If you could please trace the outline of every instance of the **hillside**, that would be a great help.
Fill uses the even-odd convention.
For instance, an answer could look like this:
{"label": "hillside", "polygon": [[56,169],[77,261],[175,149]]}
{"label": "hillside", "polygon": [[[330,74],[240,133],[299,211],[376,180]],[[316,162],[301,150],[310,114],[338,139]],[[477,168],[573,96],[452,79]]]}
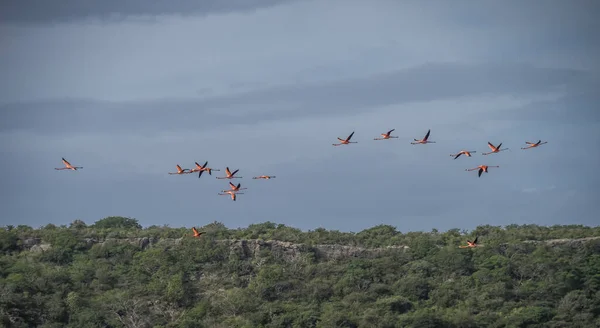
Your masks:
{"label": "hillside", "polygon": [[[88,226],[80,220],[61,227],[50,225],[37,229],[25,226],[8,226],[0,231],[0,326],[13,327],[563,327],[600,327],[600,227],[515,225],[505,227],[481,226],[468,234],[459,230],[401,233],[391,226],[381,225],[354,234],[318,229],[309,232],[269,222],[252,225],[243,229],[229,229],[217,221],[199,228],[207,233],[197,239],[190,236],[189,228],[150,227],[143,229],[134,218],[109,217]],[[474,249],[458,249],[476,235],[484,246]]]}

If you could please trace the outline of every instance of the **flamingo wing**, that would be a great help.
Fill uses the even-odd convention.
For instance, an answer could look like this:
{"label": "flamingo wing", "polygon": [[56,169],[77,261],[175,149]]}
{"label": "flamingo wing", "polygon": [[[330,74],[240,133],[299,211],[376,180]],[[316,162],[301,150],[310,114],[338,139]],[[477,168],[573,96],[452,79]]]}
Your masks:
{"label": "flamingo wing", "polygon": [[394,131],[396,130],[394,129],[392,129],[388,131],[387,134],[388,135],[389,135]]}
{"label": "flamingo wing", "polygon": [[227,176],[228,176],[232,175],[230,170],[227,166],[225,172]]}
{"label": "flamingo wing", "polygon": [[238,168],[237,170],[236,170],[230,174],[232,175],[232,176],[236,174],[239,170]]}
{"label": "flamingo wing", "polygon": [[478,172],[478,176],[480,177],[484,170],[483,168],[480,168]]}
{"label": "flamingo wing", "polygon": [[427,133],[423,139],[423,141],[427,141],[430,135],[430,128]]}
{"label": "flamingo wing", "polygon": [[355,132],[353,131],[346,139],[345,141],[349,141],[351,139]]}
{"label": "flamingo wing", "polygon": [[477,244],[478,238],[477,236],[473,242],[473,244]]}
{"label": "flamingo wing", "polygon": [[497,150],[496,149],[496,147],[492,144],[489,142],[488,143],[488,147],[493,151]]}
{"label": "flamingo wing", "polygon": [[231,188],[231,189],[235,189],[235,185],[230,182],[229,183],[229,184]]}

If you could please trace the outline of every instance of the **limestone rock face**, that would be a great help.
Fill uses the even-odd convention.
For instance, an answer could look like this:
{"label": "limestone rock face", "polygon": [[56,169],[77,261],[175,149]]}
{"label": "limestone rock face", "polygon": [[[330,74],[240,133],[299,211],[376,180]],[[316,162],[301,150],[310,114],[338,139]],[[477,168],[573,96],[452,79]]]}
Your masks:
{"label": "limestone rock face", "polygon": [[[247,240],[216,240],[213,242],[226,244],[230,250],[230,256],[233,255],[237,256],[241,259],[248,259],[261,257],[261,252],[265,251],[269,251],[272,256],[282,258],[286,261],[293,261],[298,259],[304,254],[312,253],[317,257],[329,260],[334,260],[352,257],[360,257],[369,258],[376,257],[380,254],[387,251],[402,251],[409,248],[406,246],[392,246],[385,248],[366,248],[354,246],[338,245],[308,245],[274,240],[251,239]],[[94,238],[84,238],[84,243],[89,248],[96,244],[103,245],[117,243],[127,243],[145,249],[156,246],[176,247],[182,243],[183,238],[171,238],[143,237],[141,238],[106,238],[101,240]],[[45,243],[39,238],[30,238],[22,241],[22,248],[26,250],[37,252],[44,251],[50,248],[51,244]]]}

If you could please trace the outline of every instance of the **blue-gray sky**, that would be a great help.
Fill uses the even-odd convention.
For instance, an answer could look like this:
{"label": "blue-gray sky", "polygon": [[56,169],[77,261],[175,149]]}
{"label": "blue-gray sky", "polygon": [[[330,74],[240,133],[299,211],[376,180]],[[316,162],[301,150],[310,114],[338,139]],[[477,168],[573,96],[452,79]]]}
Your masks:
{"label": "blue-gray sky", "polygon": [[[78,218],[90,223],[110,215],[136,217],[142,225],[193,226],[218,220],[233,228],[269,220],[307,230],[319,227],[356,232],[378,224],[390,224],[402,231],[458,228],[471,229],[480,224],[598,224],[600,179],[598,175],[600,131],[600,44],[598,40],[600,5],[597,1],[452,1],[332,0],[174,1],[150,5],[145,1],[67,0],[58,4],[45,1],[4,1],[0,3],[0,177],[0,224],[66,224]],[[216,180],[226,166],[239,171],[241,185],[249,189],[234,202],[216,193],[227,187],[227,180]],[[187,168],[205,161],[222,171],[198,179],[195,175],[171,176],[177,163]],[[465,170],[482,164],[501,165],[481,177]],[[483,157],[487,141],[507,147],[511,150]],[[53,170],[61,165],[61,156],[85,169],[77,172]],[[335,148],[330,144],[354,131],[355,144]],[[412,138],[421,138],[429,128],[434,144],[411,146]],[[399,139],[376,141],[372,139],[393,127]],[[478,151],[472,157],[453,160],[449,155],[463,149]],[[520,148],[527,142],[542,139],[549,143],[524,152]],[[270,181],[250,179],[263,173],[278,176]]]}

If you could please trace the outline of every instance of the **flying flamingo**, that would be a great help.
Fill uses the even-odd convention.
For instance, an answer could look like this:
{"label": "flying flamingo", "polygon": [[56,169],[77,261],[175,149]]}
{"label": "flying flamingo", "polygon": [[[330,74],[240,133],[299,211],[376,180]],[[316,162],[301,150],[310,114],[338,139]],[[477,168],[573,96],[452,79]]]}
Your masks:
{"label": "flying flamingo", "polygon": [[171,172],[167,173],[170,175],[176,174],[178,175],[182,174],[186,174],[193,173],[188,170],[190,169],[182,169],[180,165],[178,164],[176,165],[177,171],[178,172]]}
{"label": "flying flamingo", "polygon": [[248,188],[241,188],[241,183],[237,183],[239,184],[236,186],[230,182],[229,183],[229,184],[231,188],[230,190],[222,190],[222,192],[227,192],[231,191],[234,192],[238,192],[240,190],[245,190]]}
{"label": "flying flamingo", "polygon": [[84,167],[73,166],[64,158],[62,158],[62,161],[65,166],[64,168],[55,168],[55,170],[72,170],[76,171],[77,169],[81,169]]}
{"label": "flying flamingo", "polygon": [[276,178],[276,176],[262,175],[261,176],[253,177],[253,179],[267,179],[267,180],[269,179]]}
{"label": "flying flamingo", "polygon": [[474,241],[470,242],[472,241],[467,240],[467,244],[469,245],[460,245],[459,248],[470,248],[483,246],[484,245],[477,244],[478,237],[476,237]]}
{"label": "flying flamingo", "polygon": [[416,139],[415,138],[413,143],[412,141],[411,144],[420,144],[435,143],[435,141],[428,141],[428,139],[430,135],[430,128],[424,138],[420,140]]}
{"label": "flying flamingo", "polygon": [[232,173],[228,167],[226,167],[225,174],[226,172],[226,177],[216,177],[216,179],[226,179],[239,178],[243,178],[241,177],[237,177],[233,176],[240,170],[238,169],[233,172]]}
{"label": "flying flamingo", "polygon": [[192,169],[190,169],[190,173],[199,172],[199,176],[197,177],[201,178],[200,177],[204,171],[204,167],[205,165],[206,166],[208,162],[205,162],[204,166],[200,165],[199,166],[198,162],[195,162],[196,167]]}
{"label": "flying flamingo", "polygon": [[199,232],[198,231],[195,227],[190,228],[192,229],[193,233],[193,237],[199,238],[197,237],[200,237],[203,233],[204,235],[205,231]]}
{"label": "flying flamingo", "polygon": [[207,171],[209,175],[212,175],[212,171],[221,171],[217,169],[213,169],[209,167],[207,167],[208,163],[208,161],[207,161],[203,164],[205,165],[200,165],[196,162],[195,161],[196,168],[191,169],[190,172],[191,173],[195,172],[199,172],[198,178],[200,178],[203,172],[206,171]]}
{"label": "flying flamingo", "polygon": [[507,148],[501,149],[502,143],[501,143],[497,146],[495,146],[489,142],[488,143],[488,147],[493,151],[486,153],[482,153],[482,155],[486,155],[494,153],[497,153],[501,151],[507,150],[510,148]]}
{"label": "flying flamingo", "polygon": [[353,143],[358,143],[356,142],[351,142],[350,140],[354,134],[354,130],[345,140],[338,137],[337,139],[341,142],[337,144],[331,144],[334,146],[347,145]]}
{"label": "flying flamingo", "polygon": [[488,173],[488,168],[493,167],[499,168],[498,167],[500,166],[491,166],[485,165],[481,165],[475,168],[469,169],[464,170],[467,171],[473,171],[479,169],[478,173],[478,177],[481,177],[481,175],[483,172]]}
{"label": "flying flamingo", "polygon": [[229,190],[230,191],[226,191],[223,193],[217,193],[220,195],[228,195],[228,193],[231,197],[232,201],[236,201],[236,195],[239,194],[243,194],[245,193],[236,192]]}
{"label": "flying flamingo", "polygon": [[392,138],[398,138],[398,136],[390,136],[391,132],[395,131],[395,129],[391,129],[393,130],[390,130],[386,133],[382,133],[381,136],[381,138],[374,138],[374,140],[384,140]]}
{"label": "flying flamingo", "polygon": [[527,142],[528,141],[524,142],[529,145],[528,146],[523,148],[523,147],[520,149],[528,149],[537,147],[543,144],[545,144],[548,142],[542,142],[540,139],[537,143]]}
{"label": "flying flamingo", "polygon": [[476,153],[476,151],[472,151],[462,150],[456,154],[452,154],[449,156],[453,156],[455,160],[456,159],[459,157],[464,154],[465,156],[470,157],[472,156],[471,153]]}

